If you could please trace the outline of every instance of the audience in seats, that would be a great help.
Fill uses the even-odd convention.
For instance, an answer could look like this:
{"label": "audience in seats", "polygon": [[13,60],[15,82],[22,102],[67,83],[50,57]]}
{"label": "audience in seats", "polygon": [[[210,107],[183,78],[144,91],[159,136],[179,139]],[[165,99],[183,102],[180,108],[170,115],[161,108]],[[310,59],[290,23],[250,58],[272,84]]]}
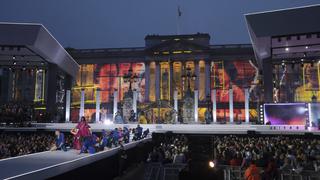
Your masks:
{"label": "audience in seats", "polygon": [[152,152],[149,153],[148,157],[147,162],[160,162],[164,164],[171,163],[176,163],[178,164],[182,163],[186,163],[188,159],[188,139],[183,135],[177,135],[177,136],[164,140],[160,143],[160,145],[154,147],[152,151]]}
{"label": "audience in seats", "polygon": [[320,163],[320,140],[316,139],[312,139],[305,137],[293,137],[277,136],[259,137],[235,136],[229,135],[231,136],[216,136],[214,141],[215,151],[215,157],[219,165],[224,165],[237,166],[245,169],[254,165],[260,168],[262,173],[262,177],[271,179],[279,174],[279,171],[294,170],[297,174],[304,170],[318,171]]}
{"label": "audience in seats", "polygon": [[61,138],[57,142],[55,136],[50,132],[4,132],[0,134],[0,159],[18,156],[35,153],[50,150],[53,144],[60,141],[60,142],[64,141],[64,142],[65,147],[70,146],[72,139],[71,141],[71,136],[64,136],[64,140]]}

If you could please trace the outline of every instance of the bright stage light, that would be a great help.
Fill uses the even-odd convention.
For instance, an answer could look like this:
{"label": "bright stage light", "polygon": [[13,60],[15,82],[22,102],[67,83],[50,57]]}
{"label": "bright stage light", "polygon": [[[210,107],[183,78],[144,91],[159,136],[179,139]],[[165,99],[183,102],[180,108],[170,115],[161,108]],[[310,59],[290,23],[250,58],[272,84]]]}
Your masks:
{"label": "bright stage light", "polygon": [[105,119],[103,123],[105,124],[103,125],[110,125],[114,123],[109,119]]}
{"label": "bright stage light", "polygon": [[213,161],[209,161],[209,166],[210,168],[214,168],[215,166],[215,165]]}

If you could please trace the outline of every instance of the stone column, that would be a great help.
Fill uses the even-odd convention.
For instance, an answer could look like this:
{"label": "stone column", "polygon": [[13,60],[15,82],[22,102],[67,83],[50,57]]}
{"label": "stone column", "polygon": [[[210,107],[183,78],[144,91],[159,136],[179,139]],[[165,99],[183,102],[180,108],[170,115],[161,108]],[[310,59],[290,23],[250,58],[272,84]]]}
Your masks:
{"label": "stone column", "polygon": [[245,122],[248,123],[249,123],[249,89],[247,88],[244,89],[245,95]]}
{"label": "stone column", "polygon": [[232,86],[229,90],[229,113],[230,123],[233,123],[234,122],[233,111],[233,91]]}
{"label": "stone column", "polygon": [[170,100],[174,99],[172,97],[174,93],[173,80],[173,62],[169,61],[169,85],[170,89],[169,93],[170,92],[169,96],[169,100]]}
{"label": "stone column", "polygon": [[66,90],[66,99],[65,114],[65,122],[70,122],[70,111],[71,97],[71,90]]}
{"label": "stone column", "polygon": [[205,82],[206,82],[205,85],[206,83],[205,90],[205,94],[208,95],[210,94],[211,87],[210,84],[211,76],[210,72],[211,66],[209,61],[205,61],[205,75],[206,73],[205,79],[206,77]]}
{"label": "stone column", "polygon": [[149,90],[150,86],[149,88],[150,84],[149,86],[150,78],[150,62],[146,62],[145,65],[145,95],[144,99],[145,97],[145,102],[149,102]]}
{"label": "stone column", "polygon": [[133,90],[133,105],[132,106],[135,113],[137,114],[137,102],[138,94],[137,90]]}
{"label": "stone column", "polygon": [[160,66],[159,62],[156,62],[156,70],[155,74],[156,78],[156,82],[155,87],[156,85],[155,89],[156,87],[156,101],[160,99]]}
{"label": "stone column", "polygon": [[80,105],[79,117],[82,118],[80,117],[84,116],[84,111],[85,97],[85,90],[83,89],[81,89],[81,92]]}
{"label": "stone column", "polygon": [[194,86],[194,88],[198,90],[199,89],[199,85],[200,77],[199,76],[200,72],[199,65],[199,61],[194,61],[195,67],[195,72],[196,78]]}
{"label": "stone column", "polygon": [[113,119],[114,119],[116,114],[118,110],[118,91],[116,90],[114,90],[113,97]]}
{"label": "stone column", "polygon": [[65,79],[65,83],[64,87],[66,95],[65,93],[65,110],[64,112],[65,122],[70,122],[70,113],[71,99],[71,95],[72,81],[72,77],[70,75],[66,74]]}
{"label": "stone column", "polygon": [[213,117],[213,122],[216,123],[217,121],[217,115],[216,100],[216,89],[213,89],[211,94],[212,102],[212,111],[213,115],[212,113]]}
{"label": "stone column", "polygon": [[176,90],[175,89],[173,94],[174,104],[174,109],[176,113],[175,122],[177,123],[178,108],[178,91]]}
{"label": "stone column", "polygon": [[195,112],[194,116],[195,118],[195,122],[198,122],[198,106],[199,94],[198,90],[194,90],[194,114]]}
{"label": "stone column", "polygon": [[97,124],[100,120],[100,110],[101,98],[100,94],[101,96],[101,92],[100,89],[97,89],[96,92],[96,112],[95,121]]}

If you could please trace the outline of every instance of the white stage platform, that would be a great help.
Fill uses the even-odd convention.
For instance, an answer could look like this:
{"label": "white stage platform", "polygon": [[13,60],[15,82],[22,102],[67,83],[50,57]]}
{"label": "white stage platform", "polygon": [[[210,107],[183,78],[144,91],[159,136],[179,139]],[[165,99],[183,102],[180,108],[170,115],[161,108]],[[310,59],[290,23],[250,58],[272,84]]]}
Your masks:
{"label": "white stage platform", "polygon": [[[60,151],[48,151],[27,155],[4,159],[0,160],[0,179],[30,179],[34,180],[39,179],[45,179],[56,176],[75,169],[89,164],[102,159],[115,155],[118,151],[119,147],[99,152],[95,154],[77,154],[76,150],[71,150],[66,152]],[[141,143],[151,141],[151,138],[147,138],[142,140],[129,143],[123,146],[126,150],[134,147]]]}
{"label": "white stage platform", "polygon": [[[139,125],[145,129],[149,128],[150,132],[163,133],[170,131],[174,133],[197,134],[245,134],[249,131],[254,131],[260,134],[297,134],[312,133],[316,135],[320,135],[320,131],[316,129],[311,130],[309,129],[305,130],[305,126],[287,125],[262,125],[240,124],[143,124]],[[43,130],[52,131],[58,129],[64,131],[69,131],[77,125],[73,123],[37,123],[32,125],[35,127],[27,128],[19,128],[18,130],[32,131],[35,130]],[[103,129],[107,130],[122,127],[135,128],[138,124],[108,124],[110,125],[95,123],[90,125],[94,132],[99,132]],[[2,128],[1,129],[8,131],[12,130],[13,131],[17,130],[17,128]]]}

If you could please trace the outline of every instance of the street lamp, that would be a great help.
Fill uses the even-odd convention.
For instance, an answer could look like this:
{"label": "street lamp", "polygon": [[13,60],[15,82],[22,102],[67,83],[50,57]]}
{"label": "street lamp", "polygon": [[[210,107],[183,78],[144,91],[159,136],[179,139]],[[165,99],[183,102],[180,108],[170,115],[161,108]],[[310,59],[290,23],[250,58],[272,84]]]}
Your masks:
{"label": "street lamp", "polygon": [[133,91],[132,90],[132,84],[133,82],[137,82],[139,77],[135,74],[134,74],[131,66],[130,69],[129,68],[128,73],[123,76],[124,81],[125,83],[129,82],[129,90]]}
{"label": "street lamp", "polygon": [[196,80],[197,76],[193,73],[192,72],[191,68],[188,66],[186,69],[186,70],[182,76],[181,76],[183,81],[187,80],[187,84],[188,90],[191,90],[191,80]]}
{"label": "street lamp", "polygon": [[211,105],[212,102],[211,101],[211,96],[208,94],[206,97],[206,99],[207,109],[211,108],[212,103]]}

